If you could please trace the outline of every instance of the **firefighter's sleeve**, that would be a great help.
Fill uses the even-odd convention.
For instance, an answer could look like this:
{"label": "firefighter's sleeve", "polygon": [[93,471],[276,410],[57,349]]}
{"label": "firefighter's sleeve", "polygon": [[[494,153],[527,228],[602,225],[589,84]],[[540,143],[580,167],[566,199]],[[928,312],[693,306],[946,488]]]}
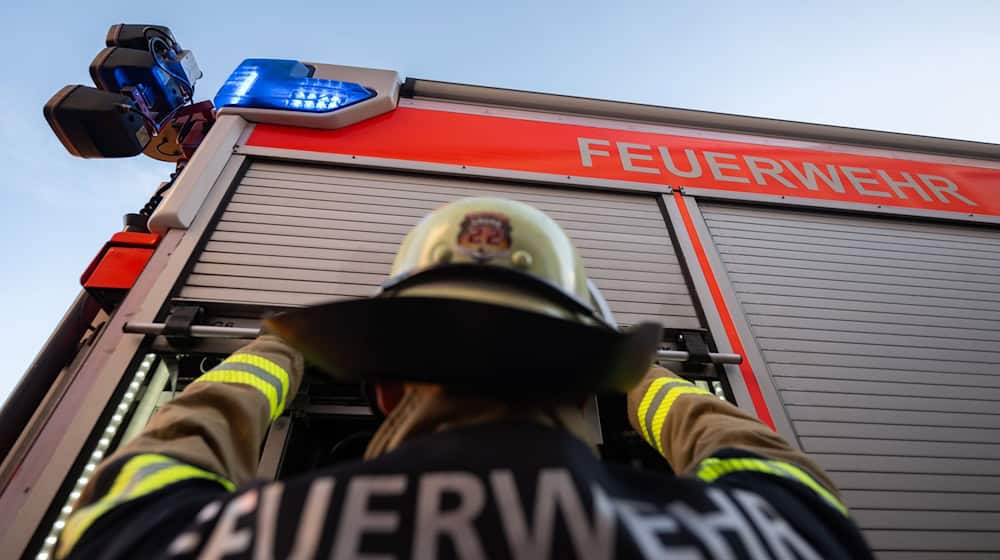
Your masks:
{"label": "firefighter's sleeve", "polygon": [[753,473],[795,481],[807,487],[821,499],[838,509],[843,509],[836,487],[823,470],[805,454],[793,448],[776,433],[756,419],[729,403],[660,367],[654,366],[628,395],[628,414],[631,425],[646,441],[663,455],[677,474],[696,476],[709,482],[742,472]]}
{"label": "firefighter's sleeve", "polygon": [[193,382],[176,398],[159,410],[140,434],[121,448],[98,467],[67,520],[57,550],[57,557],[65,557],[88,530],[132,503],[165,498],[173,487],[188,492],[194,486],[228,493],[254,477],[263,441],[269,426],[283,411],[296,393],[304,371],[303,357],[276,336],[263,335]]}

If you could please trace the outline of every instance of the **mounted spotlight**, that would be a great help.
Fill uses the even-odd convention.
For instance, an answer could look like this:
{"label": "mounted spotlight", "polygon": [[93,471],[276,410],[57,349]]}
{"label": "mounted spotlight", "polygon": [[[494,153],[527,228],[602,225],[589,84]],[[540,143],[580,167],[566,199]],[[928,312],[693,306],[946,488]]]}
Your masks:
{"label": "mounted spotlight", "polygon": [[104,91],[81,85],[70,85],[61,89],[45,104],[43,112],[50,126],[62,143],[71,154],[85,158],[131,157],[142,153],[151,138],[146,119],[134,101],[123,95]]}
{"label": "mounted spotlight", "polygon": [[169,28],[165,26],[137,24],[117,24],[110,27],[106,37],[106,46],[150,51],[168,73],[176,74],[178,79],[193,87],[194,83],[203,76],[191,50],[182,49]]}
{"label": "mounted spotlight", "polygon": [[143,153],[158,160],[178,162],[189,158],[216,118],[211,102],[194,103],[194,83],[203,76],[191,51],[182,49],[170,29],[164,26],[137,24],[118,24],[110,27],[105,40],[107,46],[92,61],[89,72],[98,89],[69,85],[56,94],[45,107],[46,118],[67,149],[73,154],[82,157],[125,157]]}
{"label": "mounted spotlight", "polygon": [[179,46],[170,29],[165,26],[137,24],[115,24],[110,27],[106,36],[106,46],[111,48],[115,46],[134,49],[146,50],[152,37],[160,37],[170,44]]}
{"label": "mounted spotlight", "polygon": [[90,66],[91,77],[99,88],[107,91],[126,95],[134,100],[139,106],[149,110],[159,120],[186,102],[188,98],[187,84],[179,79],[177,75],[169,73],[160,65],[149,51],[116,47],[109,47],[102,50],[95,58]]}

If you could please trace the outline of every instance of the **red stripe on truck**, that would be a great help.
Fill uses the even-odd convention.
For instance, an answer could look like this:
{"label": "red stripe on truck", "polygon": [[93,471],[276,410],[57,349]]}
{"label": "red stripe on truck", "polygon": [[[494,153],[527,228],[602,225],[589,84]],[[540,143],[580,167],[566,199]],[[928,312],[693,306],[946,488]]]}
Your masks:
{"label": "red stripe on truck", "polygon": [[731,315],[690,215],[685,199],[680,192],[675,191],[674,196],[686,231],[692,243],[696,257],[708,286],[710,294],[719,314],[725,332],[733,352],[745,357],[739,367],[756,413],[759,419],[775,431],[773,420],[760,389],[756,376],[751,365],[746,357],[746,352]]}
{"label": "red stripe on truck", "polygon": [[893,156],[860,154],[857,149],[801,143],[811,149],[781,145],[760,137],[759,143],[706,138],[694,130],[687,137],[673,132],[678,129],[649,126],[633,130],[406,107],[336,130],[314,129],[259,123],[248,140],[249,146],[308,152],[371,157],[489,169],[547,174],[562,182],[568,177],[618,180],[661,187],[665,193],[668,186],[693,187],[804,199],[983,215],[1000,216],[1000,171],[994,163],[968,164],[945,163],[916,155],[897,154]]}

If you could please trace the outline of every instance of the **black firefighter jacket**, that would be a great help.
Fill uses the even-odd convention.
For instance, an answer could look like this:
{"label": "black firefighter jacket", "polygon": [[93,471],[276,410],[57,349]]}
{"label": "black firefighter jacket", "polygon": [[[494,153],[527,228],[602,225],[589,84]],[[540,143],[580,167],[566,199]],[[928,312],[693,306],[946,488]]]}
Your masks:
{"label": "black firefighter jacket", "polygon": [[263,336],[199,379],[154,417],[144,431],[100,466],[73,511],[55,549],[57,558],[244,558],[257,560],[295,558],[386,560],[400,558],[679,558],[761,558],[800,559],[871,558],[871,553],[832,484],[818,466],[752,417],[660,368],[653,368],[629,396],[629,418],[636,430],[670,462],[677,476],[603,464],[586,444],[567,430],[521,419],[504,419],[410,435],[374,459],[342,465],[276,483],[251,480],[266,430],[298,388],[303,369],[301,357],[275,337]]}

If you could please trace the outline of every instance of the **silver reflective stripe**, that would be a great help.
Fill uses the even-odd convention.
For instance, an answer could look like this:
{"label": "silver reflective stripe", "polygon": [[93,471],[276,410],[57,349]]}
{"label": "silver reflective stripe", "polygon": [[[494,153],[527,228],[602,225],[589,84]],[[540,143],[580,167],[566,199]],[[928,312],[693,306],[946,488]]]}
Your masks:
{"label": "silver reflective stripe", "polygon": [[137,470],[131,478],[126,486],[118,495],[113,497],[113,503],[118,504],[125,502],[132,489],[148,477],[162,470],[178,465],[179,463],[172,461],[164,461],[147,465]]}
{"label": "silver reflective stripe", "polygon": [[650,443],[657,445],[655,441],[656,437],[654,433],[653,424],[653,420],[660,405],[668,392],[673,388],[679,386],[677,383],[668,383],[663,384],[658,390],[651,402],[644,419],[645,428],[649,436]]}
{"label": "silver reflective stripe", "polygon": [[261,368],[251,364],[239,362],[229,362],[227,361],[213,368],[213,371],[239,371],[249,373],[274,387],[276,392],[276,406],[280,407],[283,402],[283,386],[281,380],[272,374]]}

